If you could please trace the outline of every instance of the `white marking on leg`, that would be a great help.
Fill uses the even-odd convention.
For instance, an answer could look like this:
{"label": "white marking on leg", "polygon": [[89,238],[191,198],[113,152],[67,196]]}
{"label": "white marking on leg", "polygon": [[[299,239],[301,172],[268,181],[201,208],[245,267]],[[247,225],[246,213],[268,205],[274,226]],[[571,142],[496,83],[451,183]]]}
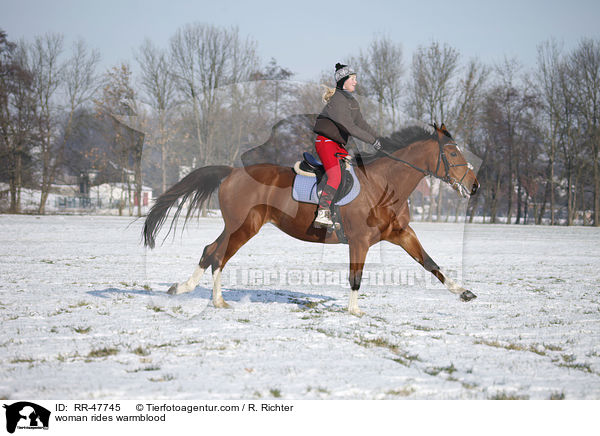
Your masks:
{"label": "white marking on leg", "polygon": [[351,290],[350,295],[348,307],[348,312],[355,315],[362,315],[364,312],[361,311],[358,306],[358,290]]}
{"label": "white marking on leg", "polygon": [[218,308],[228,308],[229,306],[224,300],[222,296],[221,281],[221,270],[222,269],[218,268],[213,271],[213,305]]}
{"label": "white marking on leg", "polygon": [[199,283],[202,276],[205,270],[199,266],[197,266],[192,275],[187,281],[182,283],[173,285],[169,290],[168,293],[174,295],[186,293],[193,291]]}
{"label": "white marking on leg", "polygon": [[452,293],[459,295],[466,291],[467,290],[463,288],[456,283],[451,279],[446,276],[445,277],[445,281],[444,283],[450,291]]}

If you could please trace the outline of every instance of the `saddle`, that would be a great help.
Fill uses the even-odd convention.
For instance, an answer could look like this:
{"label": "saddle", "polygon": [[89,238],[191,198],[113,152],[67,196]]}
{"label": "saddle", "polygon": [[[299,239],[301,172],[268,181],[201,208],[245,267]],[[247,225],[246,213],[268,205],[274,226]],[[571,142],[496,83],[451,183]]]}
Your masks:
{"label": "saddle", "polygon": [[[307,152],[303,152],[303,161],[298,161],[294,166],[294,171],[299,175],[316,178],[317,197],[320,197],[322,189],[327,182],[327,176],[324,167],[320,161],[311,154]],[[341,181],[335,196],[332,202],[332,206],[346,197],[353,190],[355,178],[350,170],[351,164],[342,159],[341,164]]]}

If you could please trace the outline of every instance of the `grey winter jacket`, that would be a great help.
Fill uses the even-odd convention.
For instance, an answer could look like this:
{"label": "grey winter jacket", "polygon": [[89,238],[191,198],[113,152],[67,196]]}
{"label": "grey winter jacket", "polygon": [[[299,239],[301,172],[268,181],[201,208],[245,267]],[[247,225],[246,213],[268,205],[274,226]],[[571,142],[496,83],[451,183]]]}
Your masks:
{"label": "grey winter jacket", "polygon": [[372,145],[376,140],[376,133],[372,127],[365,121],[361,113],[358,101],[348,92],[344,90],[337,89],[321,113],[317,118],[314,129],[315,133],[326,137],[342,145],[346,145],[349,135]]}

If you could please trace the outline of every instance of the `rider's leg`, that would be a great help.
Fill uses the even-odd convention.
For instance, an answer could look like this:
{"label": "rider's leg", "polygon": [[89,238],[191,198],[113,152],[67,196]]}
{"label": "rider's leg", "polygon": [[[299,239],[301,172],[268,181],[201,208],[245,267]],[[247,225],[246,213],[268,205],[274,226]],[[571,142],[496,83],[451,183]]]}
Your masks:
{"label": "rider's leg", "polygon": [[316,142],[315,147],[327,174],[327,183],[324,187],[320,197],[317,212],[317,217],[315,221],[315,226],[321,227],[334,226],[331,217],[330,207],[341,181],[341,170],[338,156],[335,155],[340,151],[341,147],[335,142],[321,136],[318,136]]}

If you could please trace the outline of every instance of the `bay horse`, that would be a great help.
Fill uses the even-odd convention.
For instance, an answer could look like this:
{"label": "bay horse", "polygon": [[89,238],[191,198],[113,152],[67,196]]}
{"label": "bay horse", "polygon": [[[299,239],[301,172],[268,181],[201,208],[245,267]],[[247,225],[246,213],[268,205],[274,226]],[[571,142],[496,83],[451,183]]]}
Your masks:
{"label": "bay horse", "polygon": [[[407,127],[382,141],[383,148],[368,159],[357,159],[357,174],[361,187],[359,195],[350,203],[340,207],[340,213],[349,249],[349,280],[351,288],[348,309],[351,314],[362,315],[358,305],[358,293],[367,252],[371,246],[380,241],[387,241],[398,245],[463,301],[468,301],[476,297],[472,292],[463,288],[442,273],[439,267],[424,250],[409,223],[410,219],[407,199],[422,178],[429,175],[450,184],[463,198],[476,193],[479,186],[476,176],[443,123],[440,127],[433,125],[432,131],[420,126]],[[292,187],[295,175],[293,168],[269,164],[257,164],[239,168],[227,166],[209,166],[196,169],[170,188],[158,198],[146,217],[143,231],[144,245],[154,249],[156,236],[167,218],[169,210],[179,201],[170,229],[175,225],[185,203],[189,201],[186,220],[219,188],[218,195],[224,226],[222,233],[214,242],[206,246],[198,265],[188,280],[170,287],[168,294],[179,294],[194,291],[207,267],[212,267],[213,280],[212,303],[217,308],[229,307],[221,293],[221,273],[228,260],[267,223],[271,223],[287,234],[303,241],[330,244],[340,243],[336,232],[313,228],[316,205],[297,202],[292,197]]]}

